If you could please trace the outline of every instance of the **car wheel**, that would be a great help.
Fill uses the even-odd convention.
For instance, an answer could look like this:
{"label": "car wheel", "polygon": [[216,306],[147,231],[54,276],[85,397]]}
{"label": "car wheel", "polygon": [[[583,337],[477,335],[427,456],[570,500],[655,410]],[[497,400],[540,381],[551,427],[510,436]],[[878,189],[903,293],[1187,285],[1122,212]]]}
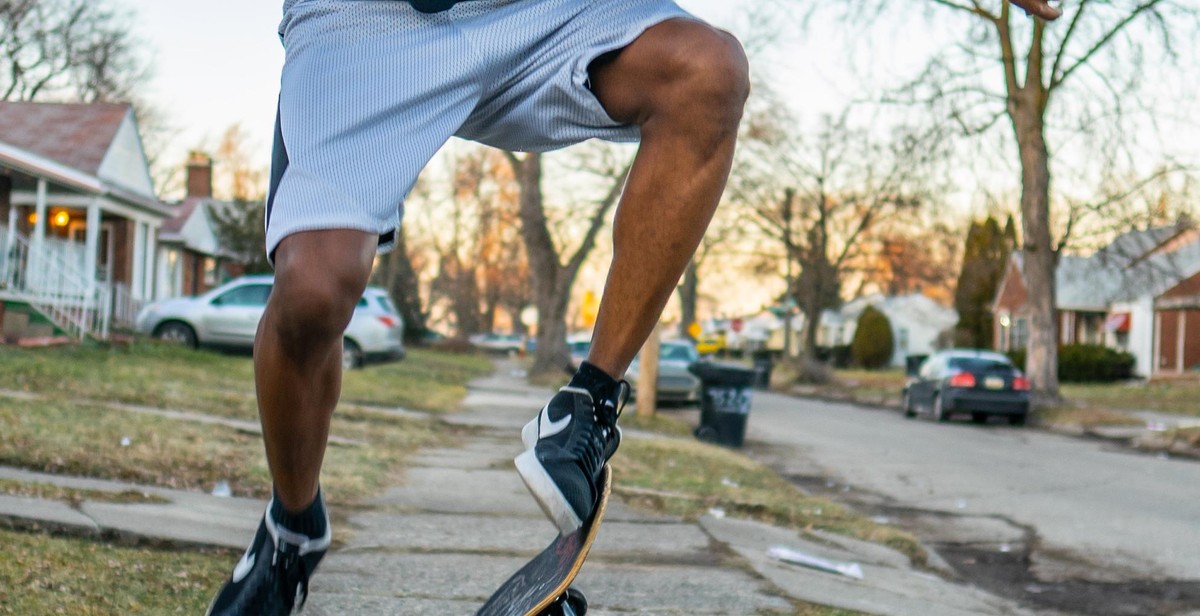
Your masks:
{"label": "car wheel", "polygon": [[905,418],[914,418],[916,414],[913,408],[910,392],[906,390],[903,395],[903,409]]}
{"label": "car wheel", "polygon": [[972,414],[972,421],[977,424],[986,424],[988,420],[988,415],[985,413],[976,412]]}
{"label": "car wheel", "polygon": [[363,355],[359,346],[354,342],[348,339],[343,339],[342,362],[342,366],[344,370],[350,370],[360,368],[363,363]]}
{"label": "car wheel", "polygon": [[934,398],[933,405],[933,411],[932,413],[938,422],[945,422],[950,421],[951,413],[944,409],[942,399],[940,395],[938,395]]}
{"label": "car wheel", "polygon": [[197,344],[197,338],[194,329],[185,323],[177,321],[170,321],[159,326],[155,332],[155,337],[163,341],[179,344],[191,348],[196,348]]}
{"label": "car wheel", "polygon": [[1025,425],[1028,416],[1024,413],[1016,415],[1012,415],[1008,417],[1009,424],[1015,426],[1021,426]]}

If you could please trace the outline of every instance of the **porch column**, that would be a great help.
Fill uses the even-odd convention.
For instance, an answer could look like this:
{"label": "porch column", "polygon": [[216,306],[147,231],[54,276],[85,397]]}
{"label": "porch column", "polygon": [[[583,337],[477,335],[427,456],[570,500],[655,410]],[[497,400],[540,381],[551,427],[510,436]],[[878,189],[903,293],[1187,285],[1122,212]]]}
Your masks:
{"label": "porch column", "polygon": [[145,234],[146,240],[144,287],[143,298],[147,300],[152,300],[153,296],[155,276],[155,267],[157,247],[157,231],[150,223],[146,223],[146,230]]}
{"label": "porch column", "polygon": [[38,178],[37,183],[37,201],[34,207],[34,237],[29,238],[29,259],[28,270],[25,275],[25,280],[34,279],[41,285],[42,254],[46,248],[46,213],[47,189],[46,180]]}
{"label": "porch column", "polygon": [[130,291],[132,296],[136,299],[144,299],[142,293],[144,288],[143,279],[143,267],[145,263],[145,248],[146,232],[145,225],[139,221],[133,220],[134,227],[133,242],[133,256],[131,266]]}
{"label": "porch column", "polygon": [[87,206],[86,225],[84,271],[84,275],[94,282],[96,278],[101,220],[101,209],[98,201],[94,201]]}
{"label": "porch column", "polygon": [[12,279],[8,277],[15,275],[10,269],[9,259],[11,255],[15,254],[16,237],[18,220],[17,209],[15,205],[10,203],[8,211],[8,215],[6,235],[3,254],[0,257],[0,262],[4,265],[0,269],[0,273],[4,278],[0,283],[4,283],[11,284]]}

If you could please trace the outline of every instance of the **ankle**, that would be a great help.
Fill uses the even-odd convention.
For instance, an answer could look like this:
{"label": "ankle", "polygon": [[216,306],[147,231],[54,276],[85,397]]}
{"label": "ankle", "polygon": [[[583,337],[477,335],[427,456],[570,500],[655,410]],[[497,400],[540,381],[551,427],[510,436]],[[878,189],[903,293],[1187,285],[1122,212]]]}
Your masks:
{"label": "ankle", "polygon": [[612,397],[618,385],[618,381],[605,371],[588,361],[583,361],[570,382],[569,386],[583,389],[589,392],[595,402]]}
{"label": "ankle", "polygon": [[322,492],[319,487],[316,494],[310,504],[300,510],[290,510],[284,506],[277,491],[273,491],[273,497],[267,513],[275,523],[292,532],[301,534],[311,538],[317,538],[325,535],[328,528],[328,519]]}

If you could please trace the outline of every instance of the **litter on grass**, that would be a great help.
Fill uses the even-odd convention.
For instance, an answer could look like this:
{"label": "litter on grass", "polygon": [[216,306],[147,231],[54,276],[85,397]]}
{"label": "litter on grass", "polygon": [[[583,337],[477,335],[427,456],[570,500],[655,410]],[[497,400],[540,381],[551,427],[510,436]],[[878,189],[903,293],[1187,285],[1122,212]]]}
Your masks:
{"label": "litter on grass", "polygon": [[784,546],[772,546],[768,551],[768,556],[784,562],[798,565],[828,573],[838,574],[855,579],[862,580],[864,576],[860,563],[832,561],[813,556]]}

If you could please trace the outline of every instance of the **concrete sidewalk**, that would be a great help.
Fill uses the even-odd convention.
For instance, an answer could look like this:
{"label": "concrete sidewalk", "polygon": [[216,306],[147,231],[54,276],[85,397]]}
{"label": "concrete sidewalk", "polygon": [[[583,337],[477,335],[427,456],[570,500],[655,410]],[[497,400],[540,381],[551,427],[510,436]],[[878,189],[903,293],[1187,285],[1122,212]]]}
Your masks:
{"label": "concrete sidewalk", "polygon": [[[340,547],[327,556],[313,582],[307,613],[334,616],[401,614],[471,614],[500,583],[552,540],[556,532],[527,494],[510,461],[521,451],[519,428],[543,405],[552,392],[527,386],[512,366],[502,365],[497,375],[473,382],[463,412],[442,418],[471,428],[471,434],[459,448],[422,451],[412,459],[404,483],[350,511],[333,511],[342,522],[334,530]],[[905,557],[885,547],[830,535],[803,540],[798,533],[747,521],[707,517],[695,522],[634,511],[614,497],[603,531],[576,585],[588,595],[592,614],[792,614],[798,601],[836,606],[872,614],[955,616],[1028,613],[1008,602],[911,567]],[[41,523],[106,535],[135,535],[187,544],[210,544],[242,549],[252,536],[263,507],[261,502],[0,469],[0,478],[56,483],[78,488],[118,492],[133,488],[168,499],[170,504],[118,504],[85,501],[77,507],[54,501],[0,497],[0,518]],[[768,546],[784,545],[822,558],[861,562],[866,579],[855,580],[781,563],[766,556]],[[631,431],[625,438],[645,438]]]}

